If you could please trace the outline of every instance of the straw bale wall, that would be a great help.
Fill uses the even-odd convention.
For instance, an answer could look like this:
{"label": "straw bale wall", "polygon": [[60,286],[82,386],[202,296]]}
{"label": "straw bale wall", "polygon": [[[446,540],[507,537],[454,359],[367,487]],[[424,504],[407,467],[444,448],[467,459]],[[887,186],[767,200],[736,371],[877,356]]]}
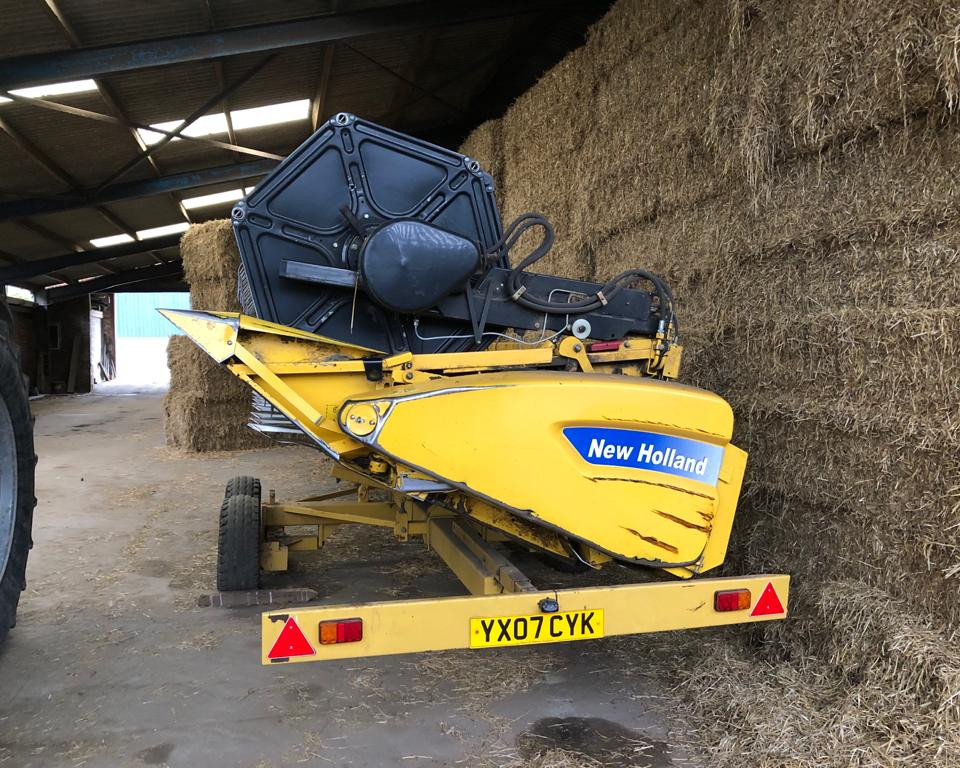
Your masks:
{"label": "straw bale wall", "polygon": [[540,210],[555,222],[559,244],[537,269],[600,281],[632,265],[662,273],[675,288],[686,350],[683,379],[720,392],[737,414],[736,441],[751,453],[727,571],[787,571],[794,575],[790,622],[720,634],[703,651],[703,633],[694,638],[698,663],[679,665],[715,766],[960,765],[960,662],[953,637],[960,623],[960,277],[960,132],[955,111],[960,101],[960,8],[919,0],[666,2],[620,0],[569,56],[519,99],[501,119],[483,125],[465,144],[480,163],[496,170],[505,222],[527,210]]}

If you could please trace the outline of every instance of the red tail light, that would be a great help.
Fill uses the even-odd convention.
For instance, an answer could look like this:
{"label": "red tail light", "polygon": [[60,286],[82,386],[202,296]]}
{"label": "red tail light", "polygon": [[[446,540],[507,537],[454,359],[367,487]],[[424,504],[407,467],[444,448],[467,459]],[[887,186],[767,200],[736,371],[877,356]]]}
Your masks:
{"label": "red tail light", "polygon": [[714,606],[716,612],[725,612],[743,610],[748,609],[752,602],[750,589],[742,588],[744,589],[724,590],[715,592],[715,599]]}
{"label": "red tail light", "polygon": [[329,644],[356,642],[362,640],[363,634],[363,624],[361,618],[351,618],[353,619],[325,621],[319,624],[320,643],[324,645]]}

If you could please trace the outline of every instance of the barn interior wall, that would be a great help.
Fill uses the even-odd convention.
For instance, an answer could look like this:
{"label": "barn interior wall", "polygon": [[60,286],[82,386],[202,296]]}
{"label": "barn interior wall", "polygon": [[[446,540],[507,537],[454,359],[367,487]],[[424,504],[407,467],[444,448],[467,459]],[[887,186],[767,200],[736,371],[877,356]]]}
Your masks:
{"label": "barn interior wall", "polygon": [[47,326],[59,327],[59,346],[48,345],[46,373],[47,377],[47,391],[53,393],[64,393],[68,392],[85,393],[91,391],[90,360],[90,299],[89,295],[51,305],[46,310]]}
{"label": "barn interior wall", "polygon": [[960,15],[937,2],[776,2],[764,0],[662,2],[622,0],[590,31],[586,43],[549,71],[499,119],[481,125],[460,148],[494,175],[505,221],[531,209],[549,215],[558,233],[553,254],[533,269],[600,281],[635,265],[661,273],[675,288],[686,352],[684,379],[723,393],[737,414],[736,441],[751,454],[728,567],[733,571],[793,573],[792,620],[775,627],[723,636],[696,665],[680,664],[716,765],[848,765],[869,762],[904,765],[960,764],[959,654],[950,638],[960,619],[960,312],[960,217],[954,180],[960,167],[958,47]]}
{"label": "barn interior wall", "polygon": [[43,348],[42,341],[45,330],[43,318],[44,314],[42,309],[33,305],[27,305],[16,303],[10,303],[9,307],[13,322],[12,334],[15,345],[17,346],[21,370],[29,381],[29,391],[33,392],[38,389],[42,373]]}

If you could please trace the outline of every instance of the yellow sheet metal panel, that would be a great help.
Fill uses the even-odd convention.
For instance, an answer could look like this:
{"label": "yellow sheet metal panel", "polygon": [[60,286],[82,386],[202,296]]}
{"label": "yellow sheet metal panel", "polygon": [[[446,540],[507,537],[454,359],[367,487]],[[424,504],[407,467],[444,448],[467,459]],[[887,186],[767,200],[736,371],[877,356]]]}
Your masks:
{"label": "yellow sheet metal panel", "polygon": [[223,362],[233,355],[239,328],[239,315],[186,310],[168,310],[158,310],[163,316],[181,330],[217,362]]}
{"label": "yellow sheet metal panel", "polygon": [[334,365],[331,370],[318,366],[309,373],[279,375],[272,368],[292,364],[328,364],[369,354],[369,350],[333,342],[320,336],[239,314],[174,310],[165,310],[163,314],[217,361],[227,364],[228,369],[252,386],[305,431],[337,455],[360,446],[342,432],[336,420],[327,418],[327,412],[335,413],[345,398],[375,390],[377,386],[360,371],[345,370]]}
{"label": "yellow sheet metal panel", "polygon": [[711,532],[699,571],[704,572],[721,565],[725,559],[747,460],[747,453],[733,445],[728,445],[725,451],[723,466],[720,473],[720,481],[718,485],[719,498]]}
{"label": "yellow sheet metal panel", "polygon": [[[166,315],[218,360],[265,397],[334,456],[348,459],[374,450],[533,523],[581,540],[600,552],[689,574],[700,567],[703,556],[716,563],[725,549],[740,476],[720,477],[732,430],[733,418],[729,406],[717,395],[669,382],[636,377],[547,370],[504,371],[428,378],[413,369],[416,359],[407,353],[382,360],[383,380],[372,380],[355,365],[371,351],[236,314],[172,311]],[[471,354],[482,364],[544,360],[548,348],[533,350],[504,350],[451,356],[451,363],[468,367]],[[564,339],[559,347],[582,348],[578,340]],[[716,527],[718,535],[711,549],[706,548]],[[742,462],[733,468],[742,475]]]}
{"label": "yellow sheet metal panel", "polygon": [[[288,663],[464,648],[471,648],[471,621],[480,618],[500,618],[542,614],[538,604],[545,598],[558,598],[559,611],[603,611],[603,636],[608,636],[720,626],[785,618],[788,607],[789,575],[754,575],[750,576],[563,590],[369,603],[263,612],[261,660],[265,664]],[[291,617],[314,651],[308,655],[271,661],[269,656],[284,626]],[[323,645],[319,643],[319,622],[359,618],[363,623],[363,638],[358,642]],[[729,612],[716,612],[714,605],[716,591],[748,588],[751,593],[750,608]],[[782,612],[754,615],[762,601],[769,605],[768,584],[781,606]]]}
{"label": "yellow sheet metal panel", "polygon": [[[301,428],[308,435],[313,437],[335,455],[343,455],[363,448],[363,446],[341,430],[335,415],[343,399],[370,388],[363,384],[364,377],[351,374],[317,374],[282,377],[283,386],[278,388],[254,375],[241,374],[240,378],[246,382]],[[288,397],[291,393],[290,381],[298,385],[294,390],[310,402],[319,403],[323,406],[324,417],[319,423],[311,423],[308,415],[299,410]]]}
{"label": "yellow sheet metal panel", "polygon": [[[452,377],[399,390],[393,398],[382,398],[377,430],[353,437],[394,458],[507,508],[534,522],[556,528],[619,557],[672,565],[697,562],[706,547],[716,511],[721,460],[733,428],[732,412],[724,400],[708,392],[668,382],[618,376],[560,372],[520,371],[486,374],[481,377]],[[341,427],[349,432],[349,417],[356,405],[346,404],[340,415]]]}
{"label": "yellow sheet metal panel", "polygon": [[540,549],[565,557],[569,554],[559,533],[532,524],[500,508],[479,499],[467,497],[465,501],[465,510],[470,517],[482,524],[502,531],[511,537],[525,541]]}

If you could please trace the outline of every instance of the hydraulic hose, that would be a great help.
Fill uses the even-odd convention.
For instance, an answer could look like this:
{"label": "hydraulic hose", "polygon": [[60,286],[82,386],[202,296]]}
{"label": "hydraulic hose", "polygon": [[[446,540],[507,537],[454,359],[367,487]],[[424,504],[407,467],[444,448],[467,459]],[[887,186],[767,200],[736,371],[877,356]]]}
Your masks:
{"label": "hydraulic hose", "polygon": [[637,268],[624,271],[608,281],[593,296],[575,302],[557,301],[530,294],[521,280],[525,270],[545,256],[550,250],[554,241],[554,230],[549,221],[541,214],[529,212],[520,216],[509,225],[501,238],[488,252],[488,256],[495,257],[508,255],[519,239],[530,229],[537,227],[543,229],[543,236],[539,244],[512,269],[508,277],[507,287],[514,301],[530,309],[550,314],[580,314],[601,309],[627,285],[637,280],[644,280],[652,285],[659,301],[661,323],[665,326],[670,323],[675,323],[672,292],[660,277],[645,270]]}

